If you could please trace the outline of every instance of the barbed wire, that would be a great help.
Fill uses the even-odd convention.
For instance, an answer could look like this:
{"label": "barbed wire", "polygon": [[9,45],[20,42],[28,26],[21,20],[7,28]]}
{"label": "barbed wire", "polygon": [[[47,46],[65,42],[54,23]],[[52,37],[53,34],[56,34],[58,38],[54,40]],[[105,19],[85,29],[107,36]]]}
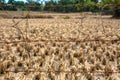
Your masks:
{"label": "barbed wire", "polygon": [[[69,4],[67,5],[58,4],[54,5],[42,5],[42,6],[43,7],[50,8],[63,7],[70,7],[68,6],[77,7],[86,7],[84,5],[80,4]],[[112,6],[110,7],[120,6],[120,4],[91,4],[91,6],[103,7],[107,7]],[[40,8],[41,6],[34,5],[28,5],[25,7],[30,8]],[[10,5],[0,5],[0,8],[3,9],[3,7],[7,6],[11,7],[15,7],[16,6],[12,4]],[[17,7],[22,7],[20,5]]]}
{"label": "barbed wire", "polygon": [[33,70],[35,69],[31,70],[33,69],[27,69],[29,70],[18,71],[20,70],[13,71],[7,70],[4,72],[44,72],[49,73],[50,72],[57,73],[55,72],[61,73],[59,72],[66,73],[120,73],[120,71],[85,71],[87,72],[80,70],[73,71],[75,70],[71,71],[57,70],[59,71],[53,70],[38,70],[40,69]]}
{"label": "barbed wire", "polygon": [[[28,37],[28,32],[27,28],[29,27],[29,24],[27,15],[31,14],[29,13],[25,16],[26,18],[26,29],[25,27],[26,31],[25,38],[22,39],[24,40],[14,40],[10,41],[6,40],[1,40],[0,43],[8,44],[15,43],[24,43],[28,44],[26,43],[42,42],[60,42],[58,43],[63,42],[67,43],[72,42],[82,42],[80,43],[89,42],[118,42],[120,41],[120,37],[117,38],[119,39],[114,39],[112,40],[108,39],[104,40],[106,39],[102,40],[104,39],[85,39],[81,40],[76,38],[64,39],[40,39],[32,40],[28,39],[27,35]],[[20,70],[22,71],[17,70],[13,71],[7,70],[4,71],[7,72],[13,72],[17,73],[18,72],[43,72],[48,73],[52,72],[53,73],[61,73],[59,72],[66,73],[94,73],[92,74],[99,73],[105,73],[103,74],[110,73],[120,73],[119,69],[118,71],[108,71],[104,70],[102,71],[88,70],[86,72],[81,70],[69,70],[71,71],[60,70],[56,71],[58,70],[45,70],[35,69],[37,70],[33,69],[29,69],[27,70]],[[111,4],[103,5],[97,4],[92,6],[96,6],[103,7],[99,10],[102,11],[103,9],[104,8],[108,6],[120,6],[120,4]],[[12,26],[9,27],[13,27],[17,29],[18,29],[19,32],[19,28],[14,27],[17,26],[20,22],[24,20],[24,19],[21,20],[17,22],[14,22]],[[58,5],[56,6],[44,6],[47,7],[51,7],[55,8],[53,7],[59,7],[57,6],[62,7],[66,7],[70,5]],[[82,6],[79,4],[73,4],[73,8],[75,6]],[[15,19],[13,16],[13,20]],[[102,23],[104,21],[101,20]],[[101,13],[100,15],[102,15]],[[102,17],[100,18],[102,19]],[[102,24],[103,27],[103,23]],[[15,38],[17,38],[16,36]],[[82,24],[81,25],[82,27]]]}
{"label": "barbed wire", "polygon": [[76,39],[72,38],[74,39],[71,38],[71,40],[61,40],[63,39],[59,40],[61,39],[55,39],[57,40],[53,39],[49,40],[51,39],[46,40],[48,39],[44,39],[32,40],[27,40],[29,39],[25,40],[17,40],[19,41],[15,40],[10,41],[4,40],[5,41],[0,41],[0,43],[4,43],[8,44],[13,43],[17,43],[26,42],[30,43],[37,42],[69,42],[67,43],[72,42],[82,42],[80,43],[87,42],[116,42],[120,41],[120,39],[109,40],[95,39],[91,40],[93,39],[89,40],[82,40]]}
{"label": "barbed wire", "polygon": [[[71,6],[75,7],[79,6],[84,7],[83,5],[79,4],[70,4],[68,5],[57,5],[45,6],[46,7],[64,7]],[[112,6],[112,7],[116,6],[120,6],[120,4],[101,4],[103,5],[99,4],[94,4],[90,6],[96,6],[100,7],[98,6],[105,7]],[[30,7],[32,6],[27,6]]]}

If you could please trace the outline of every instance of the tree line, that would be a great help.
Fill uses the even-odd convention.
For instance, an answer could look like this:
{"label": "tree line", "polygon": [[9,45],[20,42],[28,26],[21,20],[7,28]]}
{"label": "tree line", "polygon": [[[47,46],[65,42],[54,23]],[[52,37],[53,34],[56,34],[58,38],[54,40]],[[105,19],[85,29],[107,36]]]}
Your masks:
{"label": "tree line", "polygon": [[[107,4],[120,4],[120,0],[54,0],[46,1],[45,4],[41,3],[40,0],[28,0],[25,2],[21,1],[9,0],[8,1],[6,4],[5,0],[0,0],[0,10],[13,10],[11,11],[15,10],[13,11],[19,10],[26,11],[24,10],[39,11],[46,11],[61,12],[74,12],[87,11],[98,12],[101,8],[102,7]],[[105,6],[103,10],[114,11],[112,10],[116,8],[112,6],[111,6]]]}

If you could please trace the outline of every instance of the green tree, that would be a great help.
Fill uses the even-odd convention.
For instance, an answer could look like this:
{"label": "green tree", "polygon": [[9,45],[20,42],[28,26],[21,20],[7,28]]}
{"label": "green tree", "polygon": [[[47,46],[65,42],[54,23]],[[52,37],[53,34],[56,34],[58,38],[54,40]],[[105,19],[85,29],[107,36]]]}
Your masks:
{"label": "green tree", "polygon": [[36,0],[27,0],[27,4],[26,5],[36,6],[40,6],[41,4],[40,5],[39,0],[34,1]]}
{"label": "green tree", "polygon": [[98,3],[98,0],[90,0],[93,2]]}
{"label": "green tree", "polygon": [[9,0],[8,3],[9,4],[13,4],[15,0]]}
{"label": "green tree", "polygon": [[28,4],[30,4],[36,1],[32,0],[26,0]]}
{"label": "green tree", "polygon": [[70,0],[60,0],[58,3],[62,5],[72,4],[72,1]]}
{"label": "green tree", "polygon": [[[118,18],[120,18],[120,6],[116,5],[115,5],[113,17]],[[114,0],[114,4],[120,4],[120,0]]]}
{"label": "green tree", "polygon": [[114,0],[115,5],[116,4],[120,4],[120,0]]}
{"label": "green tree", "polygon": [[12,3],[16,6],[25,6],[25,3],[22,1],[15,1]]}
{"label": "green tree", "polygon": [[95,4],[96,3],[91,0],[87,0],[85,3],[85,5],[89,5],[90,6]]}
{"label": "green tree", "polygon": [[5,4],[5,0],[0,0],[0,4]]}
{"label": "green tree", "polygon": [[50,6],[57,5],[57,2],[56,2],[52,0],[51,1],[45,2],[46,6]]}
{"label": "green tree", "polygon": [[113,4],[115,0],[103,0],[103,4]]}

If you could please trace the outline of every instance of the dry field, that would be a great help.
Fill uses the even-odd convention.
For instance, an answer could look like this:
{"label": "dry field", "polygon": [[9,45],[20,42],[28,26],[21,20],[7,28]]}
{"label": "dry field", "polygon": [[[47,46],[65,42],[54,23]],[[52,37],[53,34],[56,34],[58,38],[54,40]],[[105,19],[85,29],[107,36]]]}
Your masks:
{"label": "dry field", "polygon": [[[28,23],[26,19],[0,19],[0,80],[120,80],[120,41],[114,41],[114,40],[119,39],[120,39],[120,20],[118,19],[111,19],[107,17],[103,16],[105,17],[102,19],[98,15],[96,18],[92,16],[92,18],[89,14],[87,17],[82,19],[76,17],[80,17],[80,14],[68,14],[62,15],[64,14],[54,14],[53,17],[57,15],[57,18],[47,19],[30,19],[29,18]],[[18,22],[16,21],[22,21],[17,25],[14,24]],[[65,15],[69,16],[69,20],[65,18],[67,16]],[[84,40],[75,42],[76,38],[78,40]],[[94,40],[103,40],[101,41],[92,41]],[[41,41],[41,39],[42,39],[47,41]],[[30,40],[27,43],[26,40]],[[113,41],[106,41],[108,40],[113,40]],[[56,41],[54,40],[60,40],[58,41],[54,42]],[[16,25],[14,26],[11,25]],[[24,41],[22,42],[19,41]],[[71,42],[68,41],[73,41]]]}

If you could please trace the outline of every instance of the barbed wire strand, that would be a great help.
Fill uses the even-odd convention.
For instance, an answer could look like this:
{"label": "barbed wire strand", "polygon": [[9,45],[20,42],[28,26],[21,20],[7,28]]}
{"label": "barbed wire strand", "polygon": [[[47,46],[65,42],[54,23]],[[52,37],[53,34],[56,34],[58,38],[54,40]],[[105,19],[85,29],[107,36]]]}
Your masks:
{"label": "barbed wire strand", "polygon": [[[75,70],[71,71],[60,70],[56,71],[58,70],[45,70],[35,69],[37,70],[33,69],[29,69],[27,70],[23,70],[21,71],[17,70],[15,71],[5,70],[5,72],[53,72],[53,73],[57,72],[70,73],[85,73],[85,72],[81,70],[82,71],[78,70],[74,71]],[[120,73],[120,71],[87,71],[87,72],[91,73],[95,73],[93,72],[98,73]]]}
{"label": "barbed wire strand", "polygon": [[27,42],[31,43],[38,42],[69,42],[67,43],[72,42],[83,42],[81,43],[88,42],[116,42],[120,41],[120,39],[108,40],[104,40],[100,39],[99,41],[99,39],[95,39],[91,40],[93,39],[89,40],[80,40],[74,39],[76,40],[72,39],[74,40],[56,40],[58,39],[54,40],[55,39],[51,40],[46,40],[48,39],[44,40],[46,39],[40,39],[38,40],[17,40],[19,41],[14,40],[10,41],[4,40],[5,41],[0,41],[0,43],[7,43],[5,44],[16,43]]}
{"label": "barbed wire strand", "polygon": [[[1,43],[9,44],[14,43],[26,42],[27,43],[38,42],[42,42],[40,41],[45,42],[68,42],[66,43],[73,42],[84,42],[82,43],[87,42],[96,42],[100,41],[105,42],[116,42],[120,41],[120,39],[109,40],[97,39],[91,40],[93,39],[89,40],[91,39],[87,40],[82,40],[74,39],[74,38],[69,40],[65,40],[55,39],[57,40],[53,39],[52,40],[48,39],[50,40],[45,39],[47,40],[43,39],[35,40],[31,40],[27,39],[28,32],[27,29],[29,27],[26,27],[26,38],[24,39],[23,37],[23,40],[15,41],[17,40],[9,41],[5,40],[1,41],[0,42]],[[49,71],[43,70],[37,70],[39,69],[35,70],[33,70],[27,69],[29,70],[22,71],[14,71],[16,72],[46,72],[47,73],[52,72],[56,73],[57,72],[72,73],[84,73],[84,71],[78,71],[80,70],[72,71],[65,71],[61,70],[59,71],[55,71],[47,70]],[[117,72],[113,71],[88,71],[86,72],[93,73],[93,77],[95,74],[96,73],[120,73],[120,71],[115,71]],[[24,20],[24,19],[21,20],[17,22],[14,21],[14,18],[13,20],[14,24],[11,26],[9,27],[14,27],[18,25],[20,22]],[[27,25],[29,25],[28,20],[28,19],[27,17],[26,24]],[[83,24],[83,19],[81,19],[81,26],[83,26],[83,25],[82,22]],[[81,6],[78,4],[71,4],[74,6],[79,6],[77,5]],[[104,32],[105,30],[104,31],[103,21],[100,22],[103,24],[101,24],[103,28]],[[66,7],[67,5],[62,6],[64,5],[62,5],[58,5],[61,7]],[[13,71],[11,71],[7,70],[4,72],[15,72]],[[100,15],[102,16],[101,11],[103,10],[101,8],[100,10]],[[23,36],[24,35],[21,31],[17,28],[20,32]],[[113,5],[109,4],[111,5],[106,5],[109,6],[115,6],[117,5]],[[56,7],[54,6],[45,6],[48,7]],[[10,13],[6,11],[7,15],[8,14]],[[84,56],[84,61],[85,59],[85,54]],[[98,5],[96,6],[100,6],[102,5]],[[85,68],[85,64],[84,62],[84,66]],[[101,21],[102,19],[102,18],[101,16]],[[117,57],[117,54],[116,55]],[[117,62],[116,63],[117,65]]]}

